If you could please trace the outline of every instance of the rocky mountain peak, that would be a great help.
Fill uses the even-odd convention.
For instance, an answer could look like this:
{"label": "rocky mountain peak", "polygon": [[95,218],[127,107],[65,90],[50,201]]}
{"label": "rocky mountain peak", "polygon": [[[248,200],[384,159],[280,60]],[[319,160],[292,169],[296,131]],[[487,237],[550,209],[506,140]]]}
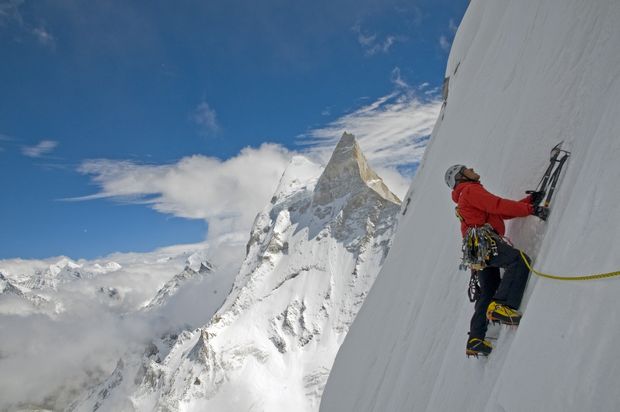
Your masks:
{"label": "rocky mountain peak", "polygon": [[[133,362],[144,378],[136,380],[126,379],[123,387],[115,392],[132,393],[132,404],[136,410],[153,409],[153,402],[157,402],[156,410],[179,410],[180,403],[188,410],[254,410],[258,404],[261,410],[317,411],[333,359],[388,253],[399,210],[398,200],[369,167],[353,135],[344,134],[322,175],[321,168],[304,157],[294,157],[284,173],[271,201],[257,216],[250,234],[246,254],[228,296],[210,322],[200,328],[182,333],[171,346],[160,345],[160,362],[138,359]],[[187,267],[185,272],[163,288],[160,296],[162,302],[177,285],[176,281],[196,273]],[[294,388],[282,396],[266,397],[263,388],[284,386]],[[75,411],[94,410],[90,406],[100,400],[95,393]],[[231,402],[230,393],[242,393],[243,397]],[[113,411],[115,400],[101,400]]]}
{"label": "rocky mountain peak", "polygon": [[315,188],[314,199],[315,204],[322,205],[349,194],[356,185],[369,187],[385,199],[396,204],[400,204],[398,197],[392,193],[382,180],[370,167],[356,140],[354,135],[344,132],[332,155]]}

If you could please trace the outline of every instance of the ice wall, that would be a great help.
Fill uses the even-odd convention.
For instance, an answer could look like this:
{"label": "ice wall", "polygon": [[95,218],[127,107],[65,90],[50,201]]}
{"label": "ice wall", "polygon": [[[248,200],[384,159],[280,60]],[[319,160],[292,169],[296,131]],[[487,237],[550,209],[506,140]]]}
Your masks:
{"label": "ice wall", "polygon": [[518,330],[491,328],[488,334],[499,337],[489,359],[467,359],[464,353],[472,307],[466,296],[469,274],[458,270],[460,243],[459,226],[443,176],[447,167],[457,162],[472,165],[481,175],[484,186],[495,194],[510,198],[522,198],[524,190],[534,188],[547,163],[549,149],[561,139],[572,154],[556,195],[552,213],[546,224],[533,217],[511,221],[507,234],[516,245],[535,258],[535,267],[547,273],[566,275],[620,270],[620,23],[620,2],[616,0],[472,0],[455,38],[446,73],[450,78],[448,99],[408,195],[411,199],[406,216],[402,216],[390,254],[337,356],[321,404],[321,412],[368,411],[620,411],[620,394],[617,389],[620,372],[620,278],[582,282],[560,282],[531,276],[523,303],[524,317]]}

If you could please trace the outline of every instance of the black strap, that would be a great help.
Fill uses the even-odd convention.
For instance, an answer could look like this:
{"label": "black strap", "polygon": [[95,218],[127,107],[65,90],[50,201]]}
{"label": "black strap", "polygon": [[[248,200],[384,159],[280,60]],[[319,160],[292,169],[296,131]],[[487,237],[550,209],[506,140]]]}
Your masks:
{"label": "black strap", "polygon": [[468,292],[468,296],[471,303],[475,302],[479,300],[481,293],[481,291],[478,279],[478,271],[474,270],[471,270],[471,274],[469,283]]}

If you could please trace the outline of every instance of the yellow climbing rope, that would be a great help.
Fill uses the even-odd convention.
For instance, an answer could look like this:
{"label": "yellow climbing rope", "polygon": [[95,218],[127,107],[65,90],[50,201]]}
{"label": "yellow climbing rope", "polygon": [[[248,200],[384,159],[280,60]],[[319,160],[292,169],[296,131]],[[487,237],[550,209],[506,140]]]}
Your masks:
{"label": "yellow climbing rope", "polygon": [[599,279],[609,278],[617,276],[620,276],[620,271],[617,271],[605,273],[588,275],[580,276],[559,276],[547,274],[538,271],[532,268],[526,257],[522,251],[520,251],[521,256],[529,270],[539,276],[546,278],[558,280],[575,281],[581,281]]}

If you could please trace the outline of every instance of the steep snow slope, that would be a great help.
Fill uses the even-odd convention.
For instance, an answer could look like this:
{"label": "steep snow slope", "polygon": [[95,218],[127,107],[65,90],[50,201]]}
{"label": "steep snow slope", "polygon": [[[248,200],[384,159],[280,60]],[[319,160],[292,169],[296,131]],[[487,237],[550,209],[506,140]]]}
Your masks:
{"label": "steep snow slope", "polygon": [[182,272],[176,275],[162,286],[155,296],[143,309],[149,310],[157,306],[161,306],[165,304],[171,296],[175,295],[188,281],[195,279],[208,274],[212,272],[214,268],[208,261],[201,262],[197,267],[191,264],[188,258],[188,263]]}
{"label": "steep snow slope", "polygon": [[330,161],[321,175],[320,167],[299,156],[292,159],[269,205],[257,216],[250,234],[246,256],[229,296],[210,322],[202,328],[181,333],[170,346],[160,341],[137,362],[120,362],[112,376],[86,399],[75,405],[75,410],[203,411],[316,411],[334,356],[367,293],[388,251],[400,202],[369,167],[353,136],[345,134],[337,146]]}
{"label": "steep snow slope", "polygon": [[337,356],[322,399],[321,411],[620,411],[620,397],[617,391],[620,362],[616,349],[620,338],[620,278],[583,282],[561,282],[531,276],[523,303],[524,317],[518,330],[492,329],[489,334],[499,336],[489,359],[467,359],[464,355],[468,327],[473,308],[466,296],[468,273],[459,271],[460,235],[449,191],[442,178],[447,167],[460,162],[475,167],[489,191],[511,198],[521,198],[524,190],[534,188],[547,162],[549,148],[562,139],[572,154],[561,182],[550,219],[545,224],[532,217],[512,221],[507,230],[512,242],[535,258],[535,266],[544,272],[567,275],[620,270],[620,133],[620,3],[616,0],[542,0],[510,1],[472,0],[453,44],[446,75],[451,77],[447,102],[408,195],[411,200],[407,214],[403,216],[389,256]]}

